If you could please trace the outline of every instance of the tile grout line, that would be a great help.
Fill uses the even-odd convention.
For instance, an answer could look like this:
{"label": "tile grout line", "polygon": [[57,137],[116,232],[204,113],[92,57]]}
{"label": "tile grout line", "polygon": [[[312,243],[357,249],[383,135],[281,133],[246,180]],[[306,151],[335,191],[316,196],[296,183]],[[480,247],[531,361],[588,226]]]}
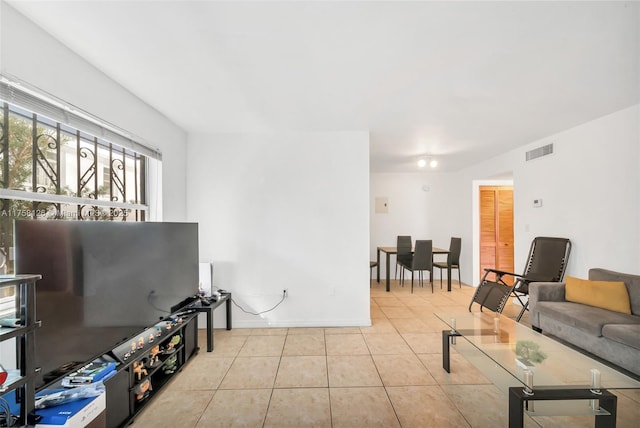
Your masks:
{"label": "tile grout line", "polygon": [[331,389],[329,373],[328,351],[327,346],[327,336],[326,329],[323,329],[324,349],[325,364],[326,370],[327,390],[329,405],[329,416],[330,424],[331,428],[333,428],[334,423],[333,420],[333,408],[331,396]]}
{"label": "tile grout line", "polygon": [[262,427],[265,427],[270,408],[272,399],[273,399],[273,394],[276,386],[276,382],[279,370],[282,363],[282,359],[288,336],[289,336],[289,330],[287,327],[287,331],[284,337],[284,341],[280,352],[278,364],[276,369],[267,404],[265,414],[263,420]]}
{"label": "tile grout line", "polygon": [[[369,357],[370,357],[375,368],[383,388],[386,396],[393,411],[397,421],[400,427],[403,427],[397,410],[393,403],[388,391],[387,386],[382,378],[382,376],[373,356],[372,351],[365,337],[365,333],[360,328],[360,332],[363,341],[369,352]],[[393,327],[397,334],[399,334],[395,326]],[[374,332],[370,334],[375,334]]]}

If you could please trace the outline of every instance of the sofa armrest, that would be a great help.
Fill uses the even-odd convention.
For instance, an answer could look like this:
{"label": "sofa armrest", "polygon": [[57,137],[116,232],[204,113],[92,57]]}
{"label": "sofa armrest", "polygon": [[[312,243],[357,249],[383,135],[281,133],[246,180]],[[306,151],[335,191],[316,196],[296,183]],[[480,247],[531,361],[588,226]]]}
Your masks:
{"label": "sofa armrest", "polygon": [[547,301],[555,301],[560,302],[565,301],[565,283],[559,282],[534,282],[529,285],[529,302],[530,320],[533,327],[540,328],[539,318],[539,314],[536,307],[538,302]]}
{"label": "sofa armrest", "polygon": [[538,301],[565,301],[565,282],[534,282],[529,284],[530,304],[533,300]]}

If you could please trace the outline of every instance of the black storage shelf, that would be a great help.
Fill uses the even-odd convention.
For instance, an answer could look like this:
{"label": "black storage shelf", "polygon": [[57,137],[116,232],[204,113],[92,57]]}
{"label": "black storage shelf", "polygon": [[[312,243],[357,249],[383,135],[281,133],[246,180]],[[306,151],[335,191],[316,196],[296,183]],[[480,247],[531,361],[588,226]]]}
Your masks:
{"label": "black storage shelf", "polygon": [[152,388],[149,392],[149,395],[141,401],[136,400],[135,386],[130,389],[130,394],[133,405],[134,413],[137,413],[143,409],[168,382],[181,370],[184,364],[178,364],[179,368],[177,368],[175,372],[171,374],[165,374],[157,369],[151,374],[142,379],[139,383],[147,379],[151,381]]}
{"label": "black storage shelf", "polygon": [[3,384],[0,388],[0,394],[3,394],[21,387],[22,386],[29,380],[28,377],[22,376],[21,376],[16,379],[8,383]]}
{"label": "black storage shelf", "polygon": [[[183,346],[177,347],[175,352],[171,354],[166,354],[164,359],[160,358],[158,364],[152,368],[147,368],[147,375],[143,376],[140,380],[138,380],[135,373],[133,373],[135,383],[130,389],[132,392],[136,387],[136,386],[146,380],[154,377],[154,375],[158,373],[158,371],[164,367],[166,361],[174,355],[180,359],[180,354],[179,354],[182,350]],[[180,366],[182,362],[178,361],[175,365]],[[164,377],[171,377],[171,374],[167,375]],[[153,382],[151,386],[156,386]]]}
{"label": "black storage shelf", "polygon": [[[137,414],[154,399],[158,392],[175,377],[198,351],[197,342],[197,312],[190,312],[179,316],[174,316],[160,322],[115,348],[111,353],[120,363],[117,368],[118,374],[114,377],[122,377],[118,387],[110,387],[107,380],[107,401],[113,403],[116,399],[119,404],[107,407],[107,428],[124,427],[131,423]],[[158,356],[159,360],[157,364],[152,367],[145,366],[147,374],[139,379],[134,371],[134,362],[138,363],[148,359],[152,348],[156,346],[165,347],[176,336],[180,336],[180,342],[174,347],[175,351],[168,354],[160,352]],[[139,392],[135,389],[147,380],[151,382],[151,388],[145,398],[139,402],[135,397]],[[174,356],[177,358],[175,372],[168,374],[164,373],[163,369],[168,359]],[[148,340],[131,354],[131,349],[134,342],[139,343],[139,337],[149,338],[152,333],[156,335],[154,341],[149,344]],[[175,322],[179,317],[181,322]],[[172,326],[167,330],[168,324]]]}
{"label": "black storage shelf", "polygon": [[[108,405],[106,409],[106,428],[114,428],[125,427],[131,423],[136,416],[155,396],[158,392],[180,372],[189,359],[198,352],[197,341],[197,312],[182,318],[182,322],[177,323],[166,320],[162,321],[125,341],[116,346],[112,351],[93,361],[112,361],[116,363],[115,373],[104,380]],[[174,347],[175,351],[169,354],[158,353],[159,360],[157,364],[152,367],[144,366],[148,373],[139,380],[134,370],[134,364],[149,358],[152,348],[156,346],[165,347],[176,336],[180,336],[180,342]],[[136,401],[136,387],[146,380],[151,380],[152,389],[144,400]],[[177,356],[176,371],[171,374],[165,374],[162,369],[168,359],[173,356]],[[153,342],[146,341],[144,345],[140,345],[139,338],[144,336],[148,339],[151,332],[156,333],[158,326],[163,327],[162,334],[155,336]],[[135,341],[135,352],[124,358],[131,349]],[[166,329],[167,323],[171,323],[171,329]]]}
{"label": "black storage shelf", "polygon": [[9,327],[0,327],[0,341],[4,341],[16,337],[20,336],[27,333],[35,327],[33,326],[21,326],[13,328]]}
{"label": "black storage shelf", "polygon": [[[147,371],[147,375],[138,380],[135,372],[130,372],[131,380],[131,385],[129,392],[133,409],[135,413],[142,409],[151,399],[155,392],[161,389],[180,369],[184,364],[183,353],[184,347],[182,334],[178,331],[167,337],[161,344],[168,343],[177,335],[180,337],[180,345],[174,348],[174,352],[166,354],[161,353],[159,356],[159,362],[152,368],[145,367]],[[147,397],[139,401],[135,398],[137,394],[136,388],[147,381],[151,382],[151,389]],[[173,357],[177,357],[175,373],[168,374],[164,373],[163,369],[167,361]],[[137,361],[141,361],[149,357],[149,353],[141,354]],[[133,368],[133,362],[130,367]]]}
{"label": "black storage shelf", "polygon": [[[107,396],[106,421],[107,428],[125,427],[131,423],[135,417],[157,394],[163,387],[175,377],[198,351],[197,317],[198,313],[194,310],[187,310],[173,315],[124,342],[117,345],[112,351],[95,361],[103,360],[116,362],[115,374],[104,381]],[[35,330],[41,324],[36,320],[35,309],[35,284],[41,275],[0,275],[0,287],[16,286],[16,316],[20,321],[20,325],[14,328],[4,327],[0,328],[0,342],[15,338],[17,346],[16,352],[19,377],[15,377],[16,371],[10,371],[14,377],[10,376],[0,390],[0,398],[15,391],[20,410],[18,417],[18,427],[33,424],[32,417],[35,413],[35,394],[36,370],[34,358]],[[148,359],[152,348],[156,346],[165,347],[174,336],[179,336],[180,340],[172,354],[159,354],[159,362],[152,367],[146,367],[147,375],[138,381],[132,364]],[[148,378],[153,388],[143,401],[136,401],[136,385]],[[167,360],[175,355],[177,359],[175,373],[167,374],[162,370]],[[131,352],[134,341],[136,343],[135,350]]]}
{"label": "black storage shelf", "polygon": [[[18,426],[25,426],[31,422],[31,417],[35,409],[35,363],[34,359],[35,329],[39,324],[36,320],[35,305],[35,290],[36,282],[41,279],[41,275],[0,275],[0,287],[15,287],[15,316],[19,321],[19,327],[0,327],[0,343],[15,338],[16,342],[16,361],[19,377],[12,379],[0,388],[0,397],[15,392],[16,403],[19,407]],[[10,370],[9,373],[15,375],[15,371]]]}

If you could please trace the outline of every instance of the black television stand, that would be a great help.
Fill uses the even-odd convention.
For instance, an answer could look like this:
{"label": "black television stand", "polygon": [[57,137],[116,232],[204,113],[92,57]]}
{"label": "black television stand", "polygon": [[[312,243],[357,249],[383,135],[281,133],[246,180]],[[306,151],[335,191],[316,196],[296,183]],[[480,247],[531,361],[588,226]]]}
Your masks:
{"label": "black television stand", "polygon": [[[197,310],[189,312],[184,308],[162,320],[114,348],[110,353],[118,364],[116,374],[105,382],[108,403],[106,417],[108,428],[128,425],[135,417],[154,397],[198,352]],[[188,312],[181,315],[180,312]]]}
{"label": "black television stand", "polygon": [[[192,299],[190,303],[174,306],[171,314],[114,347],[111,351],[99,358],[81,363],[82,365],[95,361],[115,361],[117,365],[115,374],[104,381],[108,405],[104,417],[104,425],[108,428],[124,427],[130,424],[139,413],[165,385],[169,383],[199,351],[198,338],[198,313],[206,313],[207,352],[212,352],[214,348],[214,310],[226,304],[226,330],[232,330],[232,293],[224,292],[214,302],[212,298],[204,304],[199,298]],[[60,381],[51,384],[57,385]]]}

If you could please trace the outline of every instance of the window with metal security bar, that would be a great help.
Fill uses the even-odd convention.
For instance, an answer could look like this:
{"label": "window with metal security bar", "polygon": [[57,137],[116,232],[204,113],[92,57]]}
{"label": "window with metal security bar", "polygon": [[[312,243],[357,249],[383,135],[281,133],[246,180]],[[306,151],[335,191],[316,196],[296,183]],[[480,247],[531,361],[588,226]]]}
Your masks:
{"label": "window with metal security bar", "polygon": [[[9,103],[0,98],[0,273],[13,273],[13,222],[17,219],[108,220],[115,221],[145,221],[148,209],[145,192],[147,161],[146,156],[70,126]],[[4,290],[0,290],[0,299]]]}

